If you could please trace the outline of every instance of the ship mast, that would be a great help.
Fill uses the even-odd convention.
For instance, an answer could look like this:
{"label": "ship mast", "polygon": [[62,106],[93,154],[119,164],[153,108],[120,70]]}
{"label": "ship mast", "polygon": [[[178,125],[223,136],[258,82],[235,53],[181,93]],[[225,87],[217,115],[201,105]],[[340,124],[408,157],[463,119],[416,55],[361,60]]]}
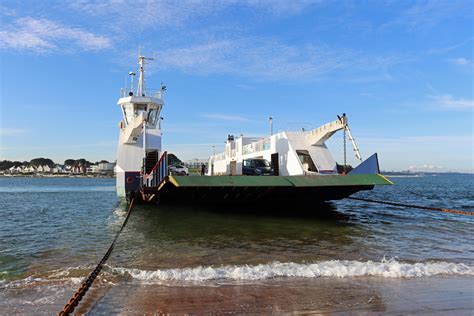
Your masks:
{"label": "ship mast", "polygon": [[145,56],[139,55],[138,59],[139,69],[139,77],[137,91],[137,95],[140,96],[145,96],[146,93],[145,84],[144,70],[145,60],[153,60],[153,58],[146,58]]}

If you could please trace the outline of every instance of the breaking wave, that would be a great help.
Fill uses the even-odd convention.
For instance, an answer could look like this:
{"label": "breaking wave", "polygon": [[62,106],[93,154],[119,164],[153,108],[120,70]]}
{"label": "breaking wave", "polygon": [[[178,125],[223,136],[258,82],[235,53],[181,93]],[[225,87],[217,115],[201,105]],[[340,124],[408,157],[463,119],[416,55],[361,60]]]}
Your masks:
{"label": "breaking wave", "polygon": [[144,281],[186,281],[191,282],[217,280],[259,280],[284,277],[301,277],[305,278],[328,277],[345,277],[374,276],[392,278],[412,278],[447,274],[452,275],[474,275],[474,267],[460,263],[437,262],[429,263],[402,263],[395,260],[383,260],[379,262],[369,261],[365,262],[341,260],[331,260],[311,264],[287,263],[274,262],[269,264],[251,265],[241,265],[235,266],[229,265],[218,267],[203,267],[172,269],[167,269],[151,271],[129,268],[111,268],[113,272],[125,275],[129,275],[133,278]]}

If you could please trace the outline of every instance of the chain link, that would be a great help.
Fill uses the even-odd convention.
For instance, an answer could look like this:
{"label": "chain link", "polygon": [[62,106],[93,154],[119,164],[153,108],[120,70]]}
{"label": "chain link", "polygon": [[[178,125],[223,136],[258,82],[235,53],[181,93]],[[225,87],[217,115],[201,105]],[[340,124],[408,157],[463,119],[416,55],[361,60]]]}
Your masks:
{"label": "chain link", "polygon": [[101,271],[104,265],[112,252],[116,242],[120,234],[123,230],[127,223],[134,205],[134,199],[132,198],[130,202],[126,217],[120,229],[117,233],[112,243],[103,257],[96,267],[82,283],[78,290],[76,291],[68,302],[64,307],[62,311],[57,315],[64,316],[68,315],[73,312],[76,307],[93,283]]}
{"label": "chain link", "polygon": [[428,207],[416,205],[405,204],[393,202],[385,201],[373,200],[369,199],[352,197],[348,197],[348,199],[349,199],[368,202],[377,203],[396,206],[402,207],[419,209],[436,211],[450,213],[457,214],[461,215],[474,216],[474,212],[458,210],[450,209],[437,208],[433,207]]}

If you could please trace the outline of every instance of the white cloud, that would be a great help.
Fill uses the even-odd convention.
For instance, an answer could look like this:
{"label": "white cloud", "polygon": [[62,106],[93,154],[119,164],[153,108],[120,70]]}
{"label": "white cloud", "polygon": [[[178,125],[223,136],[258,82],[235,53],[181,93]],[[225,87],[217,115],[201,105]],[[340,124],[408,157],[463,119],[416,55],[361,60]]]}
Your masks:
{"label": "white cloud", "polygon": [[459,57],[459,58],[450,59],[449,61],[453,64],[457,66],[464,67],[470,66],[472,65],[472,61],[469,59],[463,57]]}
{"label": "white cloud", "polygon": [[470,99],[462,99],[464,98],[455,99],[452,95],[448,94],[444,94],[440,95],[432,96],[431,97],[434,101],[436,106],[447,109],[460,110],[470,110],[474,109],[474,100]]}
{"label": "white cloud", "polygon": [[253,121],[249,119],[241,116],[232,115],[228,115],[215,113],[213,114],[207,114],[201,115],[204,117],[209,119],[226,121],[245,122],[251,122]]}
{"label": "white cloud", "polygon": [[[453,1],[434,0],[430,1],[405,2],[411,5],[404,10],[394,19],[383,25],[382,28],[397,26],[395,27],[403,26],[409,30],[418,29],[424,30],[432,28],[447,20],[452,19],[456,17],[463,16],[469,17],[469,15],[472,11],[471,4],[467,1]],[[395,4],[399,4],[401,2],[394,2]]]}
{"label": "white cloud", "polygon": [[468,65],[472,62],[471,61],[465,58],[462,57],[460,58],[451,59],[451,62],[454,64],[462,66],[467,65]]}
{"label": "white cloud", "polygon": [[15,128],[0,128],[0,136],[18,136],[25,133],[26,131],[27,130]]}
{"label": "white cloud", "polygon": [[252,8],[260,9],[271,13],[275,15],[294,15],[303,13],[311,7],[321,4],[324,1],[320,0],[303,0],[293,1],[271,0],[249,0],[245,1],[235,1],[236,4],[242,4],[248,6]]}
{"label": "white cloud", "polygon": [[112,46],[112,42],[108,37],[97,35],[82,29],[66,26],[47,19],[36,19],[29,17],[17,19],[11,26],[0,31],[0,48],[9,48],[21,50],[29,50],[39,52],[47,52],[61,49],[68,51],[74,48],[80,48],[84,50],[98,50],[108,48]]}
{"label": "white cloud", "polygon": [[[213,15],[227,9],[238,7],[245,9],[263,11],[275,16],[288,16],[300,14],[310,7],[319,4],[322,0],[308,0],[292,1],[270,0],[184,0],[177,1],[157,0],[128,1],[106,0],[102,1],[88,0],[71,1],[69,6],[76,11],[91,16],[101,16],[110,27],[126,31],[164,26],[179,26],[191,20]],[[133,25],[132,29],[129,25]]]}
{"label": "white cloud", "polygon": [[409,166],[409,170],[414,171],[428,171],[432,172],[441,171],[446,171],[446,169],[445,167],[441,165],[428,164],[424,164],[419,166],[413,165]]}
{"label": "white cloud", "polygon": [[357,140],[364,143],[371,144],[381,144],[391,146],[399,146],[397,145],[406,146],[411,145],[415,146],[419,146],[420,144],[427,145],[432,145],[444,143],[455,144],[470,144],[473,140],[474,135],[456,135],[452,136],[448,135],[430,135],[426,136],[414,136],[392,137],[359,137]]}
{"label": "white cloud", "polygon": [[365,81],[389,80],[390,76],[387,72],[387,68],[397,63],[401,62],[401,58],[394,56],[372,56],[344,49],[337,49],[322,45],[318,46],[309,44],[289,45],[271,38],[263,38],[259,37],[245,38],[237,37],[235,38],[216,39],[194,44],[179,47],[173,47],[160,51],[157,57],[162,68],[175,69],[194,74],[228,74],[249,77],[255,79],[276,80],[285,79],[289,80],[314,79],[338,70],[349,72],[349,77],[354,77],[353,82],[362,78],[369,78]]}
{"label": "white cloud", "polygon": [[241,89],[243,90],[247,90],[249,91],[257,89],[254,87],[256,86],[245,84],[240,83],[242,84],[237,84],[235,85],[236,87]]}

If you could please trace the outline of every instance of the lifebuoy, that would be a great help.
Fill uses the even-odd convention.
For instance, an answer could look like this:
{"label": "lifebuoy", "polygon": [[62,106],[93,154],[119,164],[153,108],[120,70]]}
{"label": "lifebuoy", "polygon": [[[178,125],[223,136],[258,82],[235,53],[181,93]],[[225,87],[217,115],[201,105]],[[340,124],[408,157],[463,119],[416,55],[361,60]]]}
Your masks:
{"label": "lifebuoy", "polygon": [[130,184],[131,183],[133,182],[133,177],[132,176],[128,176],[126,179],[126,182]]}

